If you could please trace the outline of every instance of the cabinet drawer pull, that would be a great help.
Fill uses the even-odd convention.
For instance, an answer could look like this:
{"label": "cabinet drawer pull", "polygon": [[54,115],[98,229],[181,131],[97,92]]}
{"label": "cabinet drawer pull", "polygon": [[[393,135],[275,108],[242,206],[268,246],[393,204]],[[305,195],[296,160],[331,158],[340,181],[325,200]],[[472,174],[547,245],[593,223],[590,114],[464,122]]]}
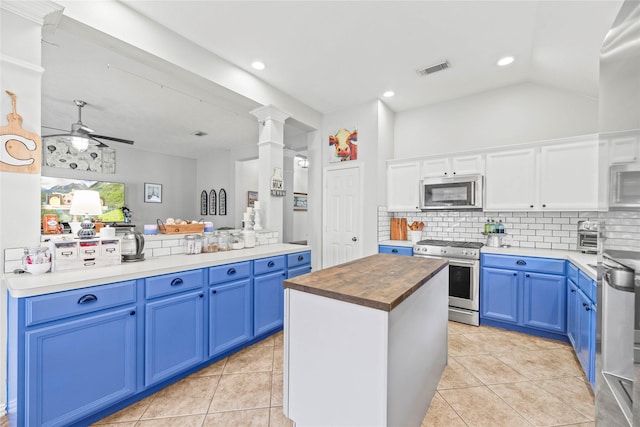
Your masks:
{"label": "cabinet drawer pull", "polygon": [[577,291],[575,289],[571,289],[571,293],[575,293]]}
{"label": "cabinet drawer pull", "polygon": [[515,263],[518,265],[526,265],[526,261],[522,260],[519,260]]}
{"label": "cabinet drawer pull", "polygon": [[398,253],[398,249],[392,249],[391,252],[394,253]]}
{"label": "cabinet drawer pull", "polygon": [[587,307],[588,304],[583,302],[583,304],[582,302],[583,307]]}
{"label": "cabinet drawer pull", "polygon": [[232,275],[236,273],[236,272],[235,268],[229,268],[227,272],[227,275]]}
{"label": "cabinet drawer pull", "polygon": [[93,294],[86,294],[79,299],[77,303],[80,304],[84,304],[94,302],[98,300],[98,298]]}
{"label": "cabinet drawer pull", "polygon": [[170,284],[172,286],[178,286],[182,284],[183,284],[183,280],[180,278],[176,278],[172,280]]}
{"label": "cabinet drawer pull", "polygon": [[305,258],[301,255],[299,255],[297,258],[298,261],[301,261]]}
{"label": "cabinet drawer pull", "polygon": [[269,261],[267,265],[270,269],[272,267],[276,264],[272,261]]}
{"label": "cabinet drawer pull", "polygon": [[513,276],[517,276],[517,273],[513,273]]}
{"label": "cabinet drawer pull", "polygon": [[530,275],[528,274],[524,275],[527,277],[530,277]]}
{"label": "cabinet drawer pull", "polygon": [[212,294],[216,294],[217,292],[217,290],[212,290]]}

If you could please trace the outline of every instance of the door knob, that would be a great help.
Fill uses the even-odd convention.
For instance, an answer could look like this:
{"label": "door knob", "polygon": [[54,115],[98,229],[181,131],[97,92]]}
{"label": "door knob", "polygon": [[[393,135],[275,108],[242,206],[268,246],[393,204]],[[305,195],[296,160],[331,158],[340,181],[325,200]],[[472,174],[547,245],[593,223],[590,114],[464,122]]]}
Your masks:
{"label": "door knob", "polygon": [[352,237],[352,241],[355,242],[358,240],[357,237],[353,236],[355,237]]}

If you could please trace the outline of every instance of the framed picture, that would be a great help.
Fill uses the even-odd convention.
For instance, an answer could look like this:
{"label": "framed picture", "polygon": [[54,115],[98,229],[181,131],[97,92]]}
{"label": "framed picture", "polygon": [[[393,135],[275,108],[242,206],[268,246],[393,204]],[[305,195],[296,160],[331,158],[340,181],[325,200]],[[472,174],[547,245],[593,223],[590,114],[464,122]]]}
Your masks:
{"label": "framed picture", "polygon": [[218,215],[226,215],[227,203],[227,195],[225,190],[221,188],[218,194],[219,198],[219,202]]}
{"label": "framed picture", "polygon": [[216,190],[212,189],[209,194],[209,215],[216,215],[217,199],[217,195]]}
{"label": "framed picture", "polygon": [[248,207],[254,207],[254,203],[258,200],[258,192],[256,191],[248,191]]}
{"label": "framed picture", "polygon": [[307,211],[307,193],[294,193],[293,202],[293,207],[294,211]]}
{"label": "framed picture", "polygon": [[207,193],[204,189],[201,194],[201,198],[200,202],[201,206],[201,215],[207,215],[208,213],[208,197]]}
{"label": "framed picture", "polygon": [[153,183],[144,183],[144,202],[151,203],[162,203],[162,185]]}

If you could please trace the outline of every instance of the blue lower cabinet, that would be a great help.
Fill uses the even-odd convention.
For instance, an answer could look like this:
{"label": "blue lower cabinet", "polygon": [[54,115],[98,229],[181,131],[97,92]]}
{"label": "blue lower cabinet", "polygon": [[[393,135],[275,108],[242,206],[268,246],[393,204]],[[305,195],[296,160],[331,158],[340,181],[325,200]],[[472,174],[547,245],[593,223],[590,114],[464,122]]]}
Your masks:
{"label": "blue lower cabinet", "polygon": [[312,269],[311,264],[311,253],[312,252],[308,251],[303,252],[291,254],[287,256],[287,278],[291,278],[299,276],[305,274],[310,273]]}
{"label": "blue lower cabinet", "polygon": [[25,376],[27,380],[25,406],[26,419],[12,418],[13,426],[62,426],[67,425],[136,393],[136,306],[126,306],[119,309],[86,316],[69,321],[28,331],[25,335]]}
{"label": "blue lower cabinet", "polygon": [[284,314],[284,294],[283,283],[285,274],[284,271],[280,271],[254,277],[254,335],[258,336],[275,329],[283,326]]}
{"label": "blue lower cabinet", "polygon": [[481,299],[480,304],[482,318],[517,324],[518,322],[519,281],[517,271],[491,268],[490,268],[482,268],[481,275]]}
{"label": "blue lower cabinet", "polygon": [[202,290],[191,292],[148,302],[145,306],[145,387],[169,378],[195,365],[204,361],[204,295]]}
{"label": "blue lower cabinet", "polygon": [[248,341],[252,338],[252,290],[250,278],[209,288],[209,357],[213,357]]}
{"label": "blue lower cabinet", "polygon": [[574,349],[577,347],[578,339],[578,317],[577,319],[578,311],[578,288],[574,281],[568,278],[567,283],[567,336]]}
{"label": "blue lower cabinet", "polygon": [[523,325],[565,334],[566,332],[566,280],[564,276],[557,275],[528,272],[524,274],[524,298]]}
{"label": "blue lower cabinet", "polygon": [[566,340],[566,290],[565,261],[561,260],[532,257],[524,257],[490,254],[481,254],[481,295],[480,310],[481,324],[505,327],[546,337]]}
{"label": "blue lower cabinet", "polygon": [[399,255],[408,256],[413,256],[413,247],[398,246],[388,245],[379,245],[379,253],[383,253]]}

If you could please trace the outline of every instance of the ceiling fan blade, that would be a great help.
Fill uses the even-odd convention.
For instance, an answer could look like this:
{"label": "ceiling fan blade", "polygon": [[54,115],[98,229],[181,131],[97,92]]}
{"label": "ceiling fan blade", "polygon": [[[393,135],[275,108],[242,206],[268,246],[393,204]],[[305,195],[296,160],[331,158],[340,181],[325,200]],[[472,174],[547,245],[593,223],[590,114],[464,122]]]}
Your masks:
{"label": "ceiling fan blade", "polygon": [[109,146],[104,143],[93,137],[93,135],[89,135],[89,138],[93,141],[94,141],[97,147],[102,148],[108,148]]}
{"label": "ceiling fan blade", "polygon": [[113,137],[100,135],[94,134],[93,133],[89,135],[93,138],[98,138],[107,140],[112,141],[129,144],[132,145],[134,144],[134,141]]}
{"label": "ceiling fan blade", "polygon": [[47,126],[43,125],[41,125],[41,128],[56,130],[64,132],[68,131],[66,129],[62,129],[54,127]]}

